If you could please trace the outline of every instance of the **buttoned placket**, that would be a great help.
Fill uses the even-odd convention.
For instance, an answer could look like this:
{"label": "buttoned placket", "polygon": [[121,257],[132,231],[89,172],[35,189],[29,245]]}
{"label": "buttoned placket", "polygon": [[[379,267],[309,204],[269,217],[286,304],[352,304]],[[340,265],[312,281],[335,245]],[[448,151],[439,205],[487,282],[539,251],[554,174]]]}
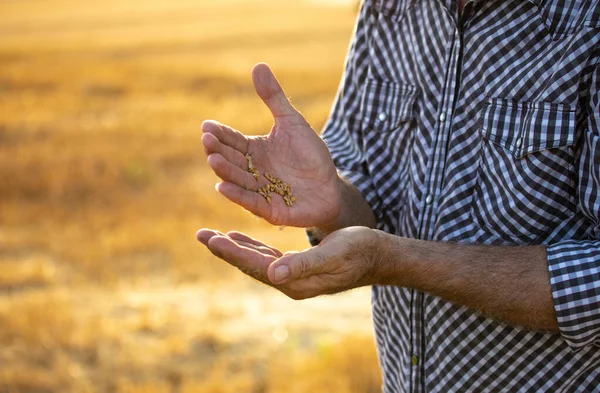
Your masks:
{"label": "buttoned placket", "polygon": [[[444,75],[444,82],[441,101],[436,126],[434,143],[432,147],[432,157],[428,164],[427,172],[428,176],[425,182],[426,191],[423,195],[421,213],[419,219],[419,239],[432,239],[434,235],[436,211],[443,181],[448,143],[452,127],[452,116],[457,96],[457,88],[460,77],[463,45],[462,38],[462,29],[472,7],[471,0],[465,6],[463,14],[459,19],[457,13],[453,18],[449,7],[445,17],[449,18],[454,27],[453,35],[448,39],[447,48],[446,75]],[[411,365],[411,383],[409,391],[414,392],[425,392],[425,374],[424,365],[425,361],[424,296],[421,292],[413,291],[412,295],[411,310],[412,318],[411,356],[408,360]]]}

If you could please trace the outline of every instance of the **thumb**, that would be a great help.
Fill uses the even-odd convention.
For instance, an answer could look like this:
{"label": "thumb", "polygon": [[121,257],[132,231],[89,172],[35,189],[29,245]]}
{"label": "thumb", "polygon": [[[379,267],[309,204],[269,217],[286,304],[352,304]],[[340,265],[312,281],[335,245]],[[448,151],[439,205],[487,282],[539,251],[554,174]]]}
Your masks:
{"label": "thumb", "polygon": [[272,263],[269,267],[267,272],[269,280],[275,284],[282,284],[289,281],[301,279],[320,274],[325,273],[328,258],[319,247],[314,247],[302,252],[287,253],[282,257]]}
{"label": "thumb", "polygon": [[287,98],[281,86],[273,73],[267,64],[263,63],[259,63],[252,69],[252,77],[255,89],[257,93],[270,110],[274,118],[294,115],[299,114],[293,107]]}

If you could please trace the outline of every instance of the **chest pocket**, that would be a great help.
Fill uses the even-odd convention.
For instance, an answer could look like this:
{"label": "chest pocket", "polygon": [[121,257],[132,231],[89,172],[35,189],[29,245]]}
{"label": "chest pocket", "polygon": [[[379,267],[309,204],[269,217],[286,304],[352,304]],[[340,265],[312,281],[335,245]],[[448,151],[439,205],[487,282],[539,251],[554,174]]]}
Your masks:
{"label": "chest pocket", "polygon": [[412,147],[414,124],[414,106],[418,91],[416,87],[396,82],[373,80],[367,80],[364,88],[361,109],[363,148],[365,158],[370,175],[383,208],[400,211],[408,183],[408,153]]}
{"label": "chest pocket", "polygon": [[400,19],[407,9],[413,5],[417,0],[373,0],[372,2],[376,10],[381,13],[389,17],[393,17],[396,19]]}
{"label": "chest pocket", "polygon": [[508,241],[516,241],[520,243],[530,243],[541,238],[550,231],[555,223],[571,216],[575,211],[574,156],[573,148],[575,124],[575,113],[569,106],[559,104],[518,102],[496,98],[487,100],[483,109],[480,131],[481,147],[478,177],[471,212],[472,218],[476,225]]}
{"label": "chest pocket", "polygon": [[538,6],[540,15],[547,29],[554,39],[560,39],[581,29],[587,27],[600,27],[600,0],[528,0]]}

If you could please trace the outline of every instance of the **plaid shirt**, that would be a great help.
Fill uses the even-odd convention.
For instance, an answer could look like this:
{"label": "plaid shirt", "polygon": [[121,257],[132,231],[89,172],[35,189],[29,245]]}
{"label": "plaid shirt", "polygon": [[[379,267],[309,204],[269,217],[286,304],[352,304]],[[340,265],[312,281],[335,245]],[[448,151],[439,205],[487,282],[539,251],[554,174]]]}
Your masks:
{"label": "plaid shirt", "polygon": [[451,242],[512,245],[547,244],[548,266],[560,334],[552,335],[509,326],[429,294],[403,288],[376,286],[373,290],[373,314],[385,392],[600,392],[600,45],[600,0],[471,0],[460,15],[456,0],[366,0],[362,7],[336,103],[323,135],[341,174],[351,181],[362,193],[375,212],[380,229],[404,237]]}

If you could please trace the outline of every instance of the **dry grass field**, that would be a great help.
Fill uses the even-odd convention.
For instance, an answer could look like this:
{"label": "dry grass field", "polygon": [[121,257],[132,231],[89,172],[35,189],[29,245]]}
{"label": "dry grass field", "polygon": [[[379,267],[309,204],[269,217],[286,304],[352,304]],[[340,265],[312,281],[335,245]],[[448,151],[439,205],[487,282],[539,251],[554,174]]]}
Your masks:
{"label": "dry grass field", "polygon": [[294,103],[317,129],[321,129],[332,103],[356,13],[353,1],[203,0],[103,0],[0,0],[0,287],[0,393],[102,392],[295,393],[311,392],[368,393],[379,391],[380,380],[371,328],[368,289],[297,303],[247,278],[215,258],[195,241],[195,231],[202,227],[243,231],[287,250],[308,247],[302,230],[274,228],[221,198],[214,189],[217,179],[208,169],[200,141],[202,120],[215,118],[248,134],[265,134],[272,124],[269,114],[251,88],[250,69],[260,60],[270,63]]}

